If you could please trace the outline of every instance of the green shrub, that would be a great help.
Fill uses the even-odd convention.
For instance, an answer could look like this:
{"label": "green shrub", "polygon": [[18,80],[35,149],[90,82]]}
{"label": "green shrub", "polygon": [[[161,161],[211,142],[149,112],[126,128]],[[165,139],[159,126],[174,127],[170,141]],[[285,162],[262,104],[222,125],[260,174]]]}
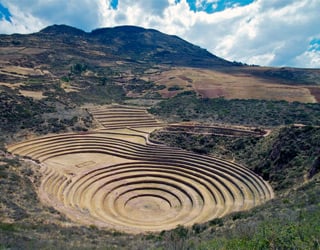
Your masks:
{"label": "green shrub", "polygon": [[176,91],[184,89],[183,88],[183,87],[176,85],[170,87],[169,86],[168,91]]}

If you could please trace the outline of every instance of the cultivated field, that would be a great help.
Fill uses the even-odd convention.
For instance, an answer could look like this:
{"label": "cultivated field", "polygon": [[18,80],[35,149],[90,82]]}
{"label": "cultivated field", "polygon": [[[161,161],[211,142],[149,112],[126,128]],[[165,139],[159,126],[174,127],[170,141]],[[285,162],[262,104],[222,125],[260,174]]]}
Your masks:
{"label": "cultivated field", "polygon": [[200,223],[220,217],[232,212],[246,210],[263,203],[273,197],[273,192],[269,184],[248,169],[239,165],[212,157],[203,156],[163,145],[149,140],[148,134],[155,129],[165,126],[141,108],[111,105],[102,107],[88,108],[101,127],[91,132],[50,135],[22,142],[8,147],[8,151],[14,154],[30,158],[39,163],[42,174],[42,181],[38,192],[42,201],[52,206],[72,219],[80,223],[133,233],[160,231],[174,228],[178,225],[190,226],[196,223]]}
{"label": "cultivated field", "polygon": [[[261,70],[258,69],[249,68],[247,74],[244,69],[243,72],[227,72],[211,70],[190,68],[180,68],[176,67],[168,71],[164,71],[159,74],[154,74],[147,79],[161,85],[165,85],[169,87],[158,92],[164,97],[171,97],[180,91],[193,90],[203,97],[208,98],[212,98],[223,97],[227,99],[250,99],[273,100],[285,100],[290,102],[295,101],[306,103],[313,103],[318,102],[320,87],[318,86],[308,86],[298,82],[294,85],[283,84],[278,78],[277,80],[255,77],[250,73]],[[168,88],[173,86],[179,86],[181,89],[177,91],[168,91]]]}

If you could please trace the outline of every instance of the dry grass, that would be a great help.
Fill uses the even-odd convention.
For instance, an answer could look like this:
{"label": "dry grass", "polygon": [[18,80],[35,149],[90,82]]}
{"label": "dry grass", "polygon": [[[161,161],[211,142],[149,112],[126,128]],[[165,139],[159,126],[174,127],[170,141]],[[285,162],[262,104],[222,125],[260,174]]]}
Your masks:
{"label": "dry grass", "polygon": [[310,92],[313,96],[314,96],[318,103],[320,103],[320,88],[318,87],[310,87],[308,88]]}
{"label": "dry grass", "polygon": [[16,53],[25,49],[25,47],[20,47],[16,46],[14,47],[0,47],[0,55],[4,55],[14,53]]}
{"label": "dry grass", "polygon": [[46,51],[46,49],[36,48],[29,47],[31,48],[29,48],[16,46],[14,47],[1,47],[0,50],[0,55],[3,55],[17,53],[31,55],[39,54],[42,53]]}
{"label": "dry grass", "polygon": [[24,90],[20,90],[18,91],[22,94],[21,95],[28,97],[35,98],[33,99],[40,100],[42,99],[46,96],[44,96],[42,91],[30,91]]}
{"label": "dry grass", "polygon": [[69,83],[63,82],[62,84],[61,82],[61,87],[64,91],[68,93],[71,92],[79,92],[80,88],[73,86]]}
{"label": "dry grass", "polygon": [[8,87],[12,89],[19,89],[20,87],[26,85],[22,83],[8,83],[0,82],[0,86],[4,86]]}
{"label": "dry grass", "polygon": [[[232,72],[225,73],[211,70],[188,68],[173,68],[172,70],[164,71],[158,75],[150,76],[150,79],[160,85],[162,84],[168,87],[176,85],[181,86],[185,90],[189,90],[193,89],[203,97],[212,98],[223,97],[227,99],[255,99],[276,100],[297,101],[305,103],[314,103],[318,101],[314,95],[315,92],[320,90],[320,87],[313,87],[311,93],[308,86],[300,85],[291,86],[252,76],[248,74]],[[181,91],[173,91],[171,92],[166,89],[158,92],[164,97],[170,97]]]}
{"label": "dry grass", "polygon": [[29,68],[17,66],[5,66],[1,68],[0,73],[2,74],[6,74],[18,76],[24,77],[29,76],[41,76],[45,74],[42,70],[33,68]]}

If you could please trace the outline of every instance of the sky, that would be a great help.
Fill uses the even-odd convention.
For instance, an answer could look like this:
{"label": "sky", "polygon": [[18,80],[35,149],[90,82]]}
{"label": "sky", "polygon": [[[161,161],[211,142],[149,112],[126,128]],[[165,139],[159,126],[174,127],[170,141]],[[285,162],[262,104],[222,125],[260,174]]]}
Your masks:
{"label": "sky", "polygon": [[94,29],[104,27],[112,27],[122,25],[133,25],[155,29],[168,34],[176,35],[211,52],[215,55],[231,61],[267,66],[315,68],[320,68],[320,0],[0,0],[0,34],[24,33],[23,34],[36,32],[52,24],[65,24],[82,29],[88,32]]}

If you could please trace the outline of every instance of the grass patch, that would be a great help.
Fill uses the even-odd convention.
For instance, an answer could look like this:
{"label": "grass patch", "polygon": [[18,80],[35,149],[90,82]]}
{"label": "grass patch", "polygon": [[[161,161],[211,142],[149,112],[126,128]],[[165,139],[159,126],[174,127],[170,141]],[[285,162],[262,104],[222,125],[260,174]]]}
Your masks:
{"label": "grass patch", "polygon": [[17,231],[17,229],[15,225],[10,223],[6,223],[0,222],[0,230],[3,231],[8,231],[12,232]]}

